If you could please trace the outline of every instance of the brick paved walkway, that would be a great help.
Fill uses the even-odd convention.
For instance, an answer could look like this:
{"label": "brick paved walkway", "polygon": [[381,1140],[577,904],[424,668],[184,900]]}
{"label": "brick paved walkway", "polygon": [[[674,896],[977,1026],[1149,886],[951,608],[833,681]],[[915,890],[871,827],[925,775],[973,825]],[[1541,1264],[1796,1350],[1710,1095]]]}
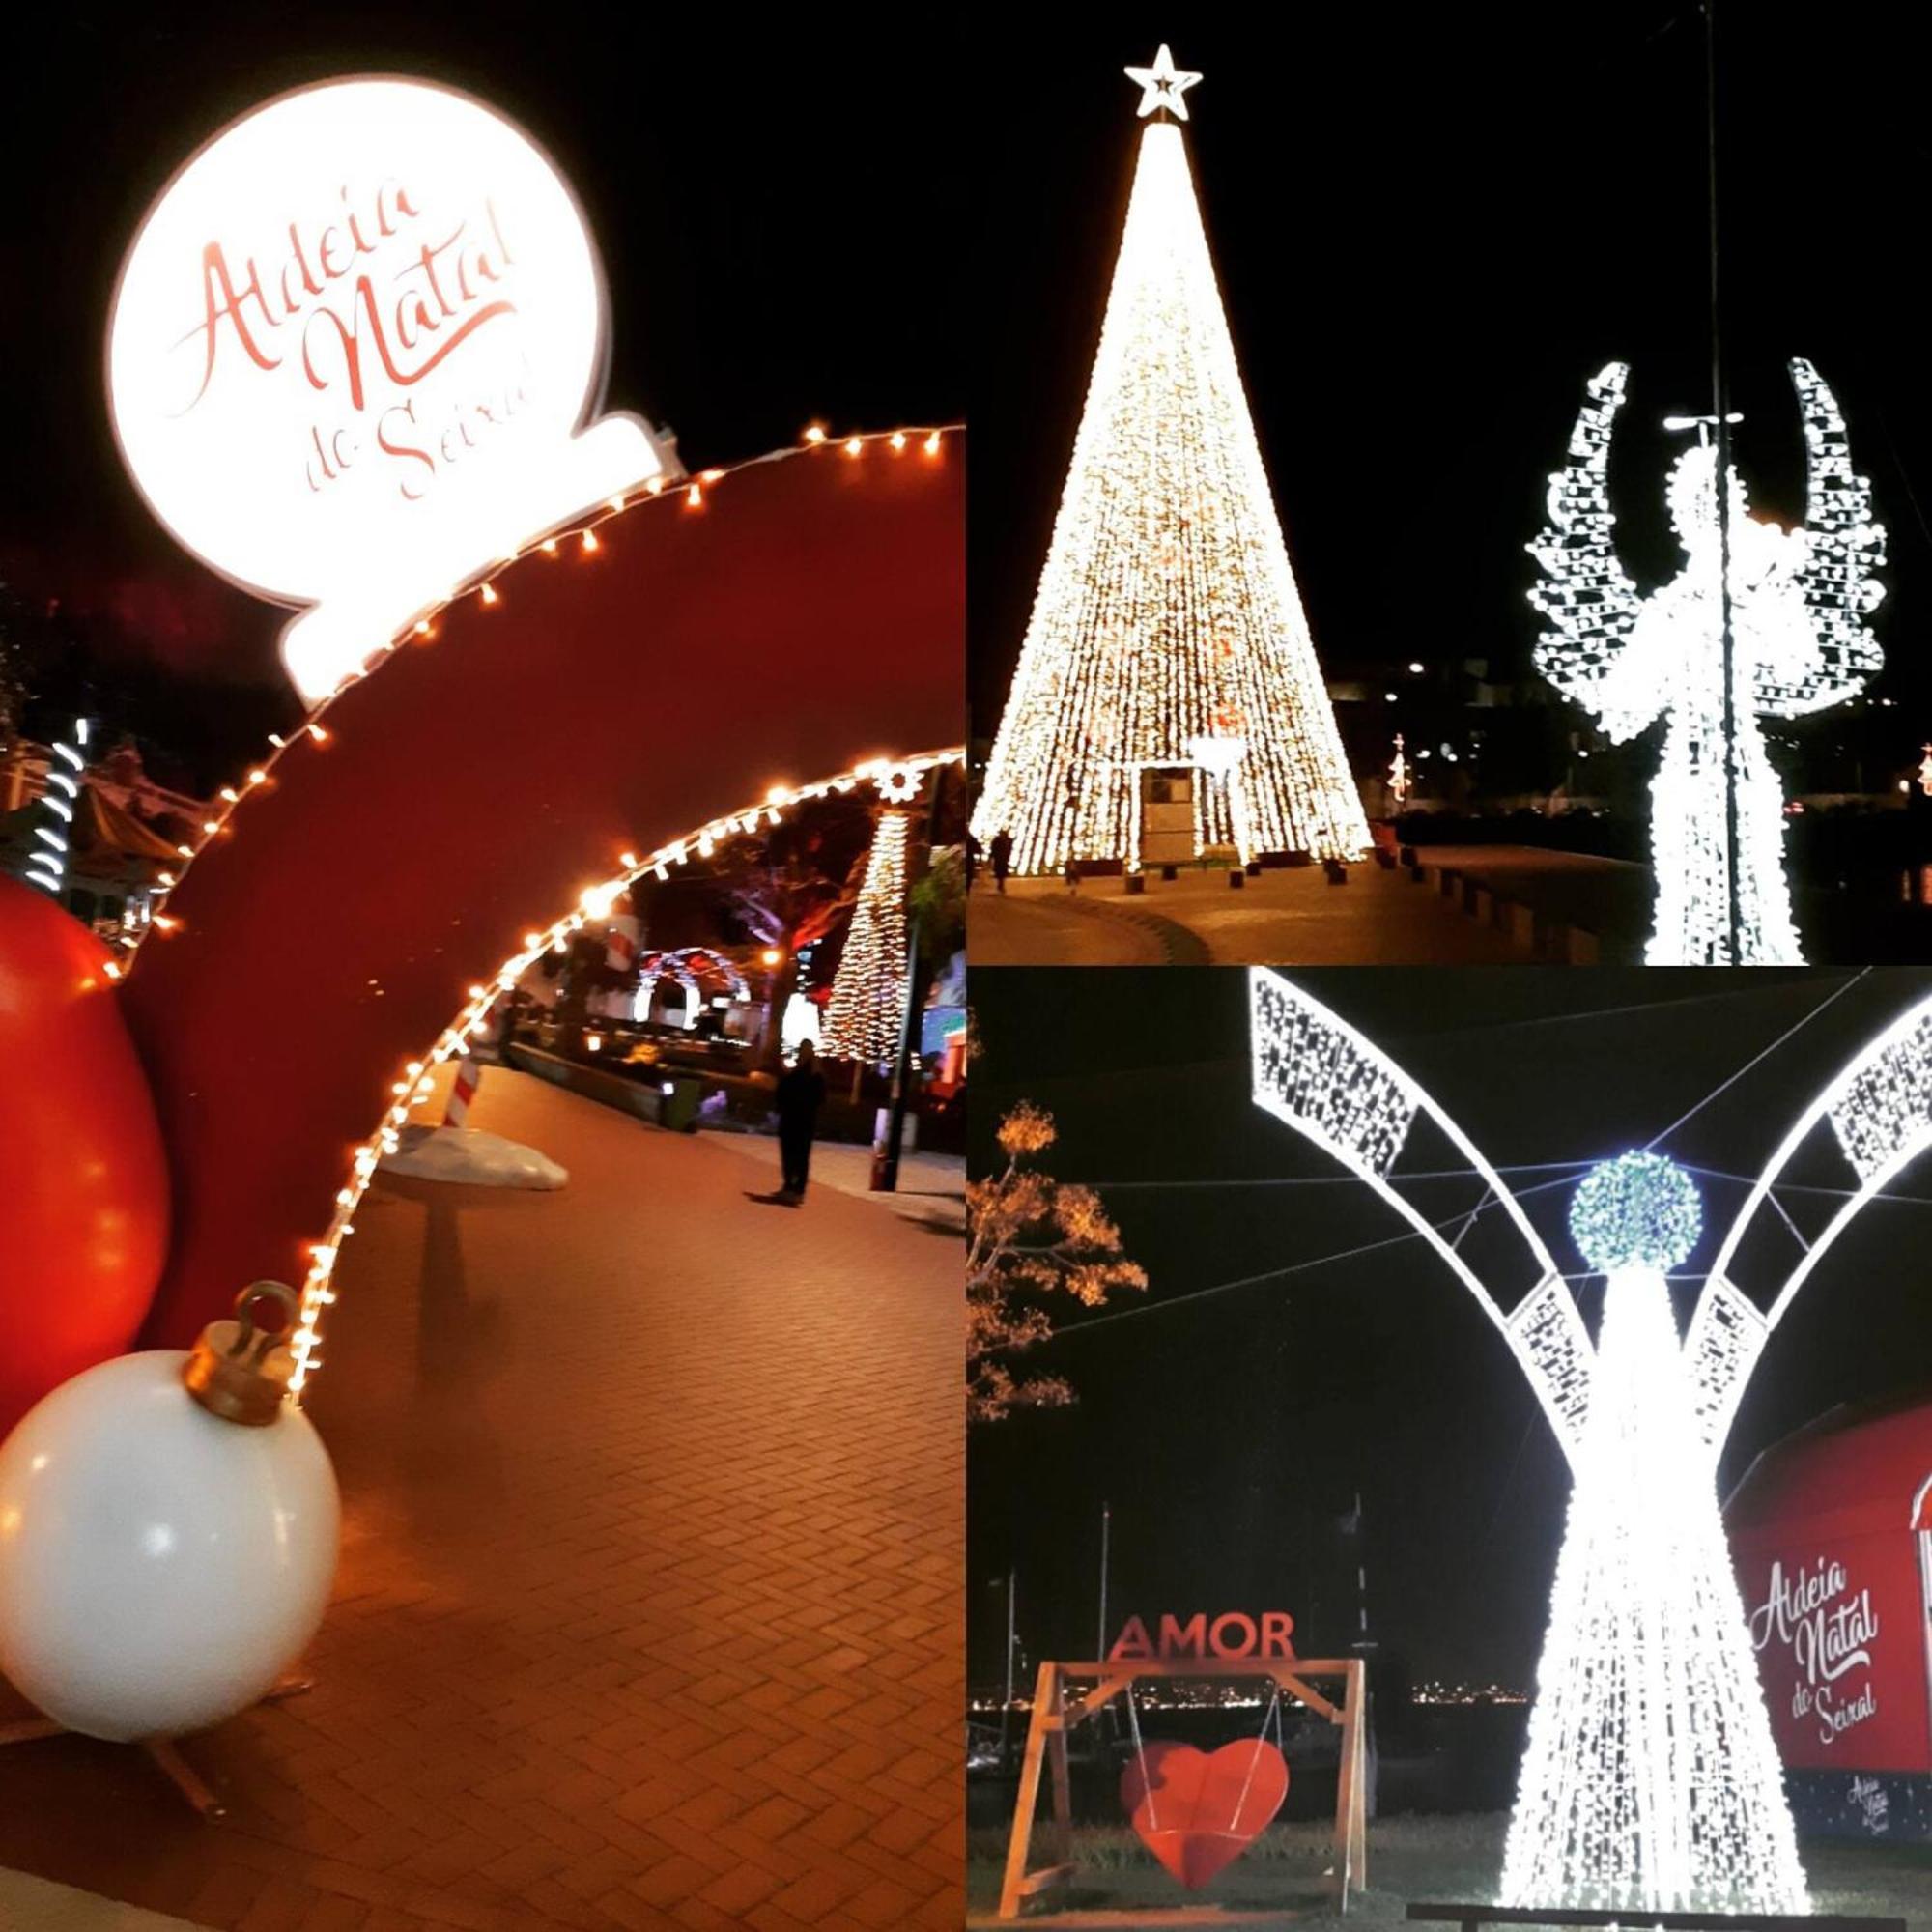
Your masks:
{"label": "brick paved walkway", "polygon": [[186,1749],[234,1807],[226,1825],[201,1826],[133,1752],[68,1738],[0,1752],[0,1862],[237,1932],[529,1928],[958,1926],[962,1908],[962,1438],[958,1242],[825,1188],[799,1211],[753,1204],[759,1169],[706,1138],[668,1135],[522,1076],[490,1069],[471,1122],[535,1144],[569,1167],[572,1184],[558,1195],[444,1194],[398,1181],[371,1193],[346,1253],[312,1412],[334,1453],[346,1498],[345,1546],[336,1600],[310,1659],[320,1683],[309,1696],[248,1714]]}

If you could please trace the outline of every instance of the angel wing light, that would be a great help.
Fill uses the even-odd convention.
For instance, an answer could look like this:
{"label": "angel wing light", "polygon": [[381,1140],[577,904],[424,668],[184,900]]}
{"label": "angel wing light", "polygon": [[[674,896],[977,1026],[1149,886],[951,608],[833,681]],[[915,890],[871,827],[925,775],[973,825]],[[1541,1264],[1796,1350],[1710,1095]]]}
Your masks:
{"label": "angel wing light", "polygon": [[[1594,1346],[1565,1280],[1502,1180],[1433,1099],[1351,1027],[1281,975],[1259,969],[1249,976],[1254,1101],[1348,1166],[1411,1224],[1485,1308],[1524,1369],[1573,1467],[1573,1492],[1503,1872],[1504,1904],[1609,1910],[1804,1911],[1805,1884],[1716,1495],[1717,1463],[1744,1385],[1771,1331],[1856,1212],[1932,1140],[1932,997],[1920,1002],[1852,1059],[1792,1128],[1728,1231],[1685,1334],[1679,1337],[1665,1278],[1695,1247],[1702,1218],[1693,1184],[1669,1160],[1631,1153],[1593,1169],[1574,1196],[1570,1230],[1591,1271],[1606,1278],[1604,1313]],[[1423,1122],[1450,1140],[1519,1237],[1528,1264],[1501,1285],[1487,1280],[1398,1187],[1405,1150]],[[1848,1167],[1853,1184],[1823,1231],[1807,1239],[1776,1198],[1796,1163],[1824,1155]],[[1737,1285],[1748,1252],[1755,1292]]]}
{"label": "angel wing light", "polygon": [[1672,465],[1666,495],[1686,563],[1676,580],[1645,598],[1617,559],[1605,472],[1614,421],[1624,400],[1629,366],[1611,362],[1589,383],[1564,468],[1550,477],[1546,526],[1529,548],[1544,575],[1528,594],[1548,624],[1534,656],[1538,669],[1567,696],[1596,713],[1604,732],[1620,742],[1665,718],[1663,753],[1652,789],[1652,856],[1658,895],[1648,964],[1801,963],[1802,955],[1783,870],[1783,798],[1757,720],[1802,716],[1851,696],[1882,667],[1882,655],[1863,619],[1884,596],[1873,571],[1884,559],[1884,529],[1873,520],[1869,483],[1852,469],[1845,422],[1831,391],[1807,360],[1790,362],[1807,447],[1807,525],[1790,531],[1749,517],[1742,482],[1729,474],[1729,574],[1734,649],[1732,779],[1737,800],[1740,931],[1731,933],[1715,451],[1704,438]]}

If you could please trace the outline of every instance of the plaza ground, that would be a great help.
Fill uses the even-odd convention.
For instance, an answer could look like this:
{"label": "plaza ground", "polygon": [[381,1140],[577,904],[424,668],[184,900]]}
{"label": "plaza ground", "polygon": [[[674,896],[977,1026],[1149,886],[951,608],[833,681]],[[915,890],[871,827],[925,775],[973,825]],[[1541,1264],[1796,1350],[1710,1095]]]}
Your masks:
{"label": "plaza ground", "polygon": [[[1351,866],[1346,885],[1331,885],[1321,867],[1265,868],[1233,890],[1226,869],[1183,868],[1172,882],[1151,874],[1143,893],[1129,896],[1120,876],[1089,878],[1073,893],[1058,878],[1009,878],[1005,895],[977,881],[969,918],[969,960],[972,965],[1232,964],[1480,964],[1527,962],[1543,955],[1554,925],[1588,925],[1595,951],[1607,959],[1599,936],[1608,930],[1639,951],[1648,908],[1648,874],[1639,867],[1520,847],[1441,848],[1424,851],[1424,878],[1369,863]],[[1516,899],[1531,915],[1510,926],[1492,916],[1496,895]],[[1478,912],[1465,909],[1461,881],[1488,882],[1491,897]],[[1444,893],[1441,873],[1456,873],[1456,890]]]}
{"label": "plaza ground", "polygon": [[[1232,890],[1226,870],[1184,867],[1174,881],[1149,874],[1144,892],[1129,896],[1120,876],[1089,878],[1074,893],[1059,878],[1009,879],[1002,896],[983,870],[974,889],[969,925],[969,959],[975,965],[1288,964],[1310,965],[1642,964],[1652,923],[1653,883],[1647,867],[1620,860],[1525,845],[1444,843],[1415,847],[1416,868],[1356,864],[1338,887],[1317,867],[1265,868]],[[1881,868],[1794,884],[1794,910],[1806,957],[1816,963],[1914,963],[1932,956],[1932,867],[1894,872]]]}
{"label": "plaza ground", "polygon": [[[1200,1893],[1185,1893],[1125,1828],[1075,1828],[1074,1856],[1081,1874],[1058,1902],[1071,1907],[1130,1910],[1137,1932],[1167,1932],[1214,1923],[1223,1908],[1254,1913],[1281,1908],[1280,1926],[1326,1922],[1354,1929],[1406,1926],[1406,1908],[1410,1901],[1454,1902],[1493,1898],[1508,1819],[1493,1813],[1446,1816],[1405,1815],[1371,1822],[1368,1829],[1369,1888],[1350,1899],[1345,1919],[1321,1890],[1322,1874],[1333,1861],[1328,1826],[1299,1823],[1276,1825]],[[1822,1841],[1802,1846],[1814,1913],[1896,1918],[1921,1925],[1932,1903],[1932,1844]],[[1006,1848],[1005,1833],[976,1830],[970,1836],[969,1924],[993,1924]],[[1047,1863],[1047,1833],[1036,1834],[1035,1865]]]}
{"label": "plaza ground", "polygon": [[[310,1411],[333,1455],[345,1498],[344,1547],[333,1605],[306,1662],[317,1688],[185,1743],[184,1752],[231,1807],[226,1823],[203,1824],[135,1750],[65,1737],[0,1751],[0,1865],[231,1932],[492,1932],[957,1925],[964,1853],[956,1715],[962,1706],[963,1487],[955,1163],[917,1163],[904,1199],[861,1195],[850,1151],[827,1150],[808,1203],[795,1211],[753,1200],[776,1183],[760,1142],[667,1133],[521,1074],[489,1070],[470,1122],[539,1148],[571,1171],[565,1190],[524,1194],[380,1180],[344,1252]],[[19,1879],[0,1870],[0,1924],[33,1926]],[[152,1919],[84,1915],[47,1925],[150,1932]],[[102,1900],[37,1890],[33,1907],[110,1915]]]}

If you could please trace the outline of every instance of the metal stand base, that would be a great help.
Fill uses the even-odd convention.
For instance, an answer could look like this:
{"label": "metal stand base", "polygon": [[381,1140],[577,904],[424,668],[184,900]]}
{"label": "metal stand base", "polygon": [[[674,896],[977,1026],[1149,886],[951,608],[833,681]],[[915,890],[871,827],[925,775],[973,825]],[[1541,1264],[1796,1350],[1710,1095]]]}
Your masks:
{"label": "metal stand base", "polygon": [[[181,1754],[173,1738],[153,1738],[137,1741],[137,1746],[203,1820],[220,1823],[227,1815],[226,1805]],[[38,1718],[0,1724],[0,1747],[71,1734],[66,1726],[51,1719]],[[259,1700],[260,1704],[279,1703],[312,1690],[314,1678],[293,1672],[282,1679]]]}

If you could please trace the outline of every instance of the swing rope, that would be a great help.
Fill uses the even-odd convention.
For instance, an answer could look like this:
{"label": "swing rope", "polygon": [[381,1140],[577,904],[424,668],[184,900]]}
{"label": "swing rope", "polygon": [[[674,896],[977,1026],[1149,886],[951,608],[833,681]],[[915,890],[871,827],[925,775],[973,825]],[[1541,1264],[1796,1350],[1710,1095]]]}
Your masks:
{"label": "swing rope", "polygon": [[[1134,1686],[1130,1681],[1126,1689],[1126,1702],[1136,1763],[1142,1791],[1148,1806],[1149,1832],[1159,1831],[1153,1783],[1148,1768],[1145,1745],[1139,1722]],[[1258,1744],[1266,1744],[1271,1723],[1275,1732],[1276,1747],[1285,1757],[1285,1729],[1281,1712],[1282,1687],[1278,1680],[1271,1682],[1271,1693],[1261,1723]],[[1230,1826],[1231,1833],[1237,1833],[1241,1815],[1250,1791],[1259,1757],[1258,1752],[1251,1755]]]}
{"label": "swing rope", "polygon": [[1134,1687],[1131,1680],[1128,1684],[1126,1697],[1130,1726],[1141,1785],[1148,1806],[1150,1831],[1156,1833],[1159,1829],[1154,1802],[1152,1781],[1148,1770],[1145,1747],[1139,1723]]}
{"label": "swing rope", "polygon": [[[1285,1753],[1285,1740],[1280,1714],[1281,1698],[1281,1685],[1277,1679],[1271,1682],[1271,1697],[1264,1712],[1257,1744],[1266,1744],[1270,1720],[1274,1723],[1277,1735],[1277,1749]],[[1241,1816],[1259,1759],[1259,1750],[1250,1756],[1248,1767],[1230,1826],[1231,1834],[1237,1835]]]}

